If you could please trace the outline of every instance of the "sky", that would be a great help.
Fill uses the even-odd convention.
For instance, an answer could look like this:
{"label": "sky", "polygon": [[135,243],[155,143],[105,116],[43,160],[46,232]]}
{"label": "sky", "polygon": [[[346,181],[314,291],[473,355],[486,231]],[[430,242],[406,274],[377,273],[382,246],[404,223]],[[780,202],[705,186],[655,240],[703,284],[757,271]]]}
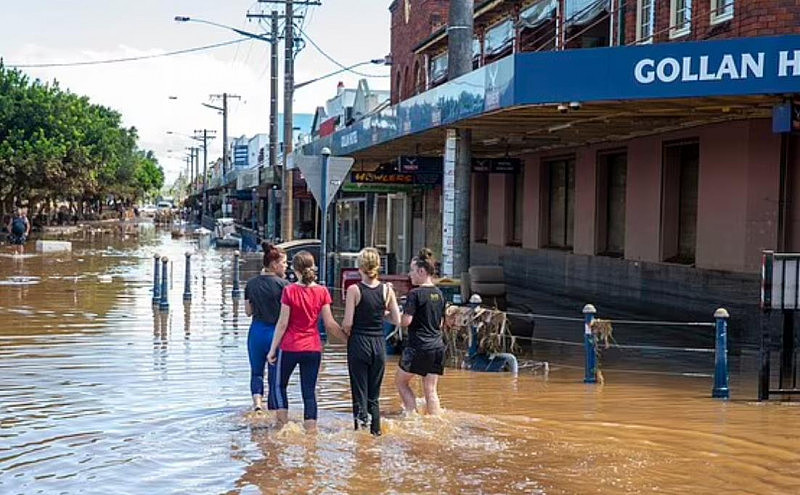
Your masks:
{"label": "sky", "polygon": [[[154,150],[171,183],[185,167],[184,148],[198,144],[187,137],[197,129],[215,129],[220,137],[209,144],[209,161],[221,155],[222,116],[201,103],[222,104],[208,96],[225,92],[242,97],[229,103],[229,138],[267,132],[269,119],[269,43],[251,40],[233,45],[199,52],[140,61],[90,66],[39,68],[20,68],[27,74],[45,81],[58,80],[62,87],[121,112],[125,127],[135,126],[139,132],[141,148]],[[199,23],[176,23],[173,17],[180,15],[215,22],[251,32],[266,33],[269,20],[262,24],[246,18],[247,12],[255,13],[283,7],[249,0],[0,0],[0,54],[6,65],[79,62],[157,54],[233,40],[241,36],[226,29]],[[334,60],[346,66],[388,55],[390,36],[389,0],[322,0],[322,6],[308,7],[302,30]],[[347,87],[355,87],[361,76],[342,73],[296,90],[294,102],[294,113],[311,113],[335,95],[337,82],[343,81]],[[295,61],[296,84],[339,69],[308,42]],[[388,66],[366,65],[356,69],[368,74],[389,75]],[[370,88],[389,89],[388,77],[369,78]],[[282,106],[283,48],[280,44],[280,101]]]}

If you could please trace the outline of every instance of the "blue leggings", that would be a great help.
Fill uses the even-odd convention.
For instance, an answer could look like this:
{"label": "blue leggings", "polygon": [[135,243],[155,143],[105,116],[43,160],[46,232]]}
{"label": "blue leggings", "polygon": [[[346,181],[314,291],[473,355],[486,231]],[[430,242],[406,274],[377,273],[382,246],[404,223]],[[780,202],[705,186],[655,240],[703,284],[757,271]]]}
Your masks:
{"label": "blue leggings", "polygon": [[296,366],[300,364],[300,373],[301,389],[304,406],[304,420],[317,420],[316,386],[321,360],[321,352],[292,352],[280,350],[277,357],[276,370],[278,381],[275,392],[278,409],[288,409],[288,397],[287,390],[289,379]]}
{"label": "blue leggings", "polygon": [[[251,372],[250,389],[252,395],[264,395],[264,372],[268,354],[271,346],[274,334],[275,326],[257,320],[253,320],[250,327],[248,335],[248,354]],[[275,365],[268,365],[267,369],[268,389],[267,406],[269,410],[273,410],[277,409],[275,399]]]}

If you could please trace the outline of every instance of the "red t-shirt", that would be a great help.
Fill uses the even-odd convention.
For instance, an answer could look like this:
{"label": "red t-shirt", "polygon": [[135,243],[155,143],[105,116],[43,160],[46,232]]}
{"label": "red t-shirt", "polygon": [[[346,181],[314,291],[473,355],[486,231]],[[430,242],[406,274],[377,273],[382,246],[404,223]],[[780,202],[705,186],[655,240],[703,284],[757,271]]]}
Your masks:
{"label": "red t-shirt", "polygon": [[287,305],[291,310],[287,327],[280,345],[281,350],[291,352],[322,352],[322,345],[318,327],[318,322],[323,306],[331,304],[332,300],[327,288],[319,285],[308,287],[296,284],[292,284],[284,288],[281,303]]}

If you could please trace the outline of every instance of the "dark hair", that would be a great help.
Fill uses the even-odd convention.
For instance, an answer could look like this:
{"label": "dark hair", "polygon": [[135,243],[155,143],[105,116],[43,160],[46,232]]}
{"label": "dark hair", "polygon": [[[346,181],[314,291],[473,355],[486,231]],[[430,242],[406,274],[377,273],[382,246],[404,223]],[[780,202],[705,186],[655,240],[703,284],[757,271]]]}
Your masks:
{"label": "dark hair", "polygon": [[301,283],[308,284],[316,281],[316,268],[313,256],[307,251],[303,250],[294,255],[292,262],[292,269],[300,274]]}
{"label": "dark hair", "polygon": [[266,269],[273,262],[279,261],[281,257],[286,255],[285,251],[281,248],[267,241],[261,243],[264,254],[263,257],[263,265]]}
{"label": "dark hair", "polygon": [[422,248],[416,257],[414,257],[412,261],[417,268],[421,268],[425,270],[429,275],[435,275],[435,264],[436,262],[434,258],[433,253],[430,249],[426,248]]}

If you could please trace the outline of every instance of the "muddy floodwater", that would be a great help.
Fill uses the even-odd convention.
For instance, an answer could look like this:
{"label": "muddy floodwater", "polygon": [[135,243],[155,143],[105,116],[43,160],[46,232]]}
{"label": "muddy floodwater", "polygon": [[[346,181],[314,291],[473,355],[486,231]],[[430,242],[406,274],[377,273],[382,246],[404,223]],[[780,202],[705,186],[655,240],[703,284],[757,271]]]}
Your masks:
{"label": "muddy floodwater", "polygon": [[[302,412],[297,377],[290,383],[290,425],[280,432],[249,414],[248,319],[231,297],[232,263],[231,251],[198,251],[192,259],[192,304],[183,304],[183,252],[197,248],[190,240],[172,240],[168,233],[144,227],[127,237],[101,232],[76,239],[72,253],[10,258],[6,249],[0,259],[0,494],[433,493],[570,493],[800,493],[800,407],[795,403],[756,403],[753,373],[733,374],[731,401],[711,400],[711,378],[705,373],[676,373],[667,356],[640,356],[642,366],[607,367],[604,385],[583,385],[579,346],[552,346],[536,351],[536,358],[550,361],[550,374],[524,369],[518,377],[448,369],[439,387],[445,415],[402,419],[392,379],[397,359],[391,356],[383,393],[384,435],[379,438],[351,431],[350,401],[344,348],[327,346],[319,379],[320,431],[315,437],[304,434],[299,424]],[[173,260],[169,313],[154,313],[151,304],[153,254],[157,251]],[[246,263],[243,278],[254,274],[256,260]]]}

